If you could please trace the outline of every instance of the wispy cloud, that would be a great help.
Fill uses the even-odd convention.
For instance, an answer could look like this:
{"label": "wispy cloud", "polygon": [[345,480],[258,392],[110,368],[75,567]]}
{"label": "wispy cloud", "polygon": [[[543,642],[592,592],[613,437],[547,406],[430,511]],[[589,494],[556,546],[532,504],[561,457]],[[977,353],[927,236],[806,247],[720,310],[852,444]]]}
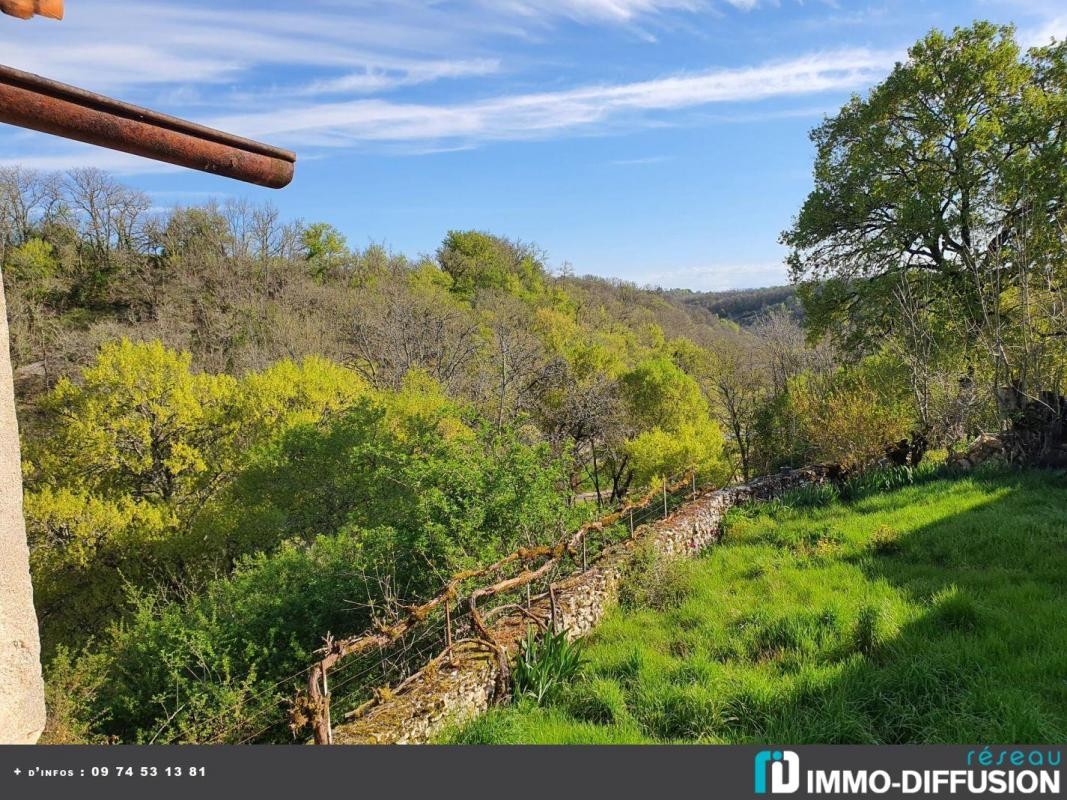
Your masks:
{"label": "wispy cloud", "polygon": [[[543,18],[547,16],[563,16],[580,21],[598,21],[629,22],[644,16],[660,14],[671,11],[697,12],[709,6],[704,0],[506,0],[484,0],[483,5],[533,18]],[[733,3],[747,0],[728,0]]]}
{"label": "wispy cloud", "polygon": [[[515,141],[637,128],[673,120],[670,114],[730,103],[747,102],[861,88],[879,79],[894,61],[895,53],[860,49],[821,53],[752,67],[678,74],[641,82],[594,85],[552,92],[518,94],[451,104],[419,104],[367,98],[326,102],[276,99],[259,110],[207,120],[211,125],[243,135],[264,138],[295,147],[329,150],[377,145],[405,146],[407,153],[469,148],[491,141]],[[64,147],[61,153],[28,154],[17,161],[41,169],[60,169],[86,163],[123,173],[168,169],[143,160],[84,148]],[[310,85],[308,95],[326,94],[340,86]],[[802,112],[769,110],[770,117]],[[742,122],[754,117],[744,113],[735,116]],[[730,122],[733,117],[724,114],[717,121]]]}
{"label": "wispy cloud", "polygon": [[894,53],[855,49],[824,53],[752,67],[679,74],[642,82],[596,85],[554,92],[513,95],[450,105],[415,104],[373,100],[291,105],[260,112],[227,116],[213,121],[216,125],[250,136],[270,136],[298,146],[348,147],[370,142],[406,142],[458,140],[483,141],[541,138],[577,130],[627,123],[642,124],[649,114],[697,108],[718,103],[743,102],[860,88],[878,79],[894,61]]}
{"label": "wispy cloud", "polygon": [[[827,51],[753,66],[689,71],[638,81],[586,84],[550,91],[526,92],[512,86],[529,84],[504,80],[517,66],[504,67],[507,37],[521,35],[524,19],[543,25],[562,18],[609,25],[641,25],[653,18],[721,9],[726,2],[748,9],[754,0],[456,0],[447,4],[400,0],[310,0],[298,11],[277,0],[253,12],[232,4],[194,0],[131,4],[107,0],[81,0],[62,25],[0,28],[0,48],[6,63],[203,121],[227,130],[300,148],[305,159],[337,150],[375,147],[388,152],[426,153],[475,147],[485,143],[592,134],[673,124],[721,105],[863,88],[879,78],[893,61],[893,53],[863,49]],[[26,148],[8,136],[6,164],[14,160],[46,170],[87,163],[124,173],[170,169],[142,160],[44,139]],[[760,107],[749,113],[725,106],[715,121],[791,112]],[[441,92],[438,99],[424,102],[426,83],[464,80],[463,88]]]}
{"label": "wispy cloud", "polygon": [[361,94],[378,93],[402,87],[434,82],[438,80],[485,76],[498,72],[501,60],[494,58],[484,58],[471,60],[435,61],[407,64],[392,68],[381,66],[326,79],[315,80],[290,91],[294,94],[307,96],[333,94]]}
{"label": "wispy cloud", "polygon": [[1043,46],[1047,45],[1053,40],[1062,41],[1067,38],[1067,13],[1046,20],[1038,26],[1020,31],[1020,38],[1025,47]]}
{"label": "wispy cloud", "polygon": [[396,0],[391,4],[357,1],[344,10],[331,4],[310,2],[298,11],[247,9],[189,2],[117,3],[106,0],[85,0],[70,9],[63,25],[0,28],[0,48],[6,64],[107,91],[162,85],[220,84],[240,79],[246,86],[262,83],[261,70],[282,65],[294,70],[336,70],[338,82],[352,75],[388,75],[398,80],[413,82],[483,73],[493,65],[492,59],[454,58],[454,53],[476,50],[469,32],[432,4],[405,18],[402,12],[409,0]]}
{"label": "wispy cloud", "polygon": [[[121,175],[152,173],[177,172],[181,169],[171,165],[113,151],[87,145],[71,145],[54,140],[61,146],[55,151],[45,153],[31,152],[13,157],[0,158],[0,168],[17,166],[27,169],[49,172],[54,171],[64,171],[76,168],[95,168]],[[2,149],[10,151],[11,147]]]}
{"label": "wispy cloud", "polygon": [[673,12],[694,12],[708,7],[706,0],[459,0],[446,4],[413,0],[305,0],[296,11],[287,3],[257,5],[255,9],[204,0],[170,1],[131,4],[107,0],[82,0],[70,8],[62,25],[0,28],[0,48],[6,64],[103,91],[119,91],[170,84],[187,85],[224,84],[239,80],[246,86],[258,83],[258,73],[270,67],[331,70],[337,74],[313,77],[303,88],[281,87],[285,91],[313,93],[371,93],[443,79],[480,76],[496,71],[500,57],[484,51],[511,37],[522,37],[526,26],[544,27],[563,17],[590,23],[627,24]]}

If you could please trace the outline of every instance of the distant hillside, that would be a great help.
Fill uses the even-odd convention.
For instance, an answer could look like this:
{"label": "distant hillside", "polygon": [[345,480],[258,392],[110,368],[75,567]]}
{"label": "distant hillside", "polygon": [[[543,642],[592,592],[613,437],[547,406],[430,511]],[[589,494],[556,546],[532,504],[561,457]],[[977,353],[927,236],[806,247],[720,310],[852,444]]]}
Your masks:
{"label": "distant hillside", "polygon": [[795,286],[778,286],[772,287],[714,292],[694,292],[687,290],[677,290],[670,293],[673,298],[686,304],[708,310],[720,317],[744,325],[751,324],[764,315],[776,309],[785,309],[799,317],[802,313]]}

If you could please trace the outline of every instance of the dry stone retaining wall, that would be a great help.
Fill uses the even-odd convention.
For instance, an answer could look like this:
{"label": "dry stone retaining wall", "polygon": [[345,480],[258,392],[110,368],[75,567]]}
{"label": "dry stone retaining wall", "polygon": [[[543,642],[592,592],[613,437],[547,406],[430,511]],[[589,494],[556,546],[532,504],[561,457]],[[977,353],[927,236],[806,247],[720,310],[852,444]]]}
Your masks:
{"label": "dry stone retaining wall", "polygon": [[[636,543],[650,539],[657,550],[666,555],[691,556],[719,540],[723,515],[732,507],[751,500],[769,499],[793,488],[825,480],[825,472],[816,468],[781,473],[746,484],[703,494],[666,519],[648,527],[635,539],[605,550],[587,571],[560,581],[554,588],[558,628],[566,629],[573,639],[590,633],[616,599],[619,582]],[[450,726],[465,723],[486,711],[495,699],[500,670],[498,656],[486,646],[473,642],[457,646],[453,660],[434,663],[414,676],[397,692],[355,719],[333,728],[333,744],[414,744],[427,742]],[[504,615],[488,629],[510,657],[515,655],[531,621],[528,616],[516,610]],[[551,614],[551,598],[544,596],[534,599],[530,611],[543,619]]]}

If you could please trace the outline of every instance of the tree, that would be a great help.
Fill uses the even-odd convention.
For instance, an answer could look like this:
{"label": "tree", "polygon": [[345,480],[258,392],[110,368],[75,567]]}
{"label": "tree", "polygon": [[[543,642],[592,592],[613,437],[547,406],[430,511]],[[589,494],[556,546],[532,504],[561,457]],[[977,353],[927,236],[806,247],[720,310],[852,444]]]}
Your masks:
{"label": "tree", "polygon": [[623,448],[623,458],[630,475],[644,485],[653,484],[683,471],[694,470],[713,480],[724,478],[727,471],[723,457],[723,439],[718,427],[711,417],[708,403],[695,379],[685,373],[668,356],[655,356],[644,360],[623,376],[621,383],[636,434]]}
{"label": "tree", "polygon": [[126,496],[111,500],[78,490],[44,488],[26,493],[25,509],[35,593],[35,603],[44,626],[43,646],[47,654],[58,643],[80,642],[123,614],[127,607],[127,587],[149,587],[166,579],[162,566],[174,561],[166,551],[174,545],[178,522],[171,508]]}
{"label": "tree", "polygon": [[57,423],[51,436],[29,456],[37,475],[57,484],[104,495],[127,494],[139,499],[195,503],[204,499],[234,456],[221,452],[224,442],[234,435],[241,422],[230,413],[237,384],[231,377],[191,373],[189,355],[166,350],[160,343],[136,344],[126,339],[103,347],[94,365],[84,371],[79,385],[64,378],[43,403],[45,410]]}
{"label": "tree", "polygon": [[[814,191],[807,198],[792,228],[783,234],[794,280],[806,282],[801,291],[811,327],[816,332],[839,330],[854,349],[865,350],[890,330],[901,312],[896,293],[903,283],[924,291],[920,305],[945,299],[960,332],[982,342],[993,365],[992,384],[1011,383],[1031,397],[1048,377],[1035,374],[1030,321],[1025,300],[1035,287],[1063,286],[1055,270],[1063,264],[1067,161],[1067,125],[1064,113],[1067,84],[1067,45],[1062,43],[1021,54],[1010,28],[980,22],[947,35],[934,31],[910,49],[908,58],[865,98],[856,97],[811,134],[817,148]],[[1067,332],[1058,319],[1044,336],[1062,338]]]}
{"label": "tree", "polygon": [[393,591],[410,600],[438,588],[457,568],[483,564],[519,545],[555,541],[565,514],[559,487],[564,476],[564,461],[552,456],[545,445],[526,445],[514,431],[489,425],[472,427],[464,421],[467,410],[447,397],[426,374],[412,373],[400,391],[362,397],[337,417],[295,427],[279,440],[268,455],[246,471],[236,483],[231,504],[237,511],[237,523],[225,537],[249,541],[248,549],[268,549],[282,540],[298,537],[307,541],[350,528],[387,526],[391,532],[386,538],[366,542],[366,556],[389,577]]}
{"label": "tree", "polygon": [[419,281],[410,286],[406,281],[389,281],[371,294],[373,301],[359,304],[353,311],[352,318],[343,330],[345,361],[379,388],[399,388],[410,371],[419,370],[427,372],[442,385],[452,390],[458,390],[464,385],[470,365],[479,349],[478,322],[447,289],[438,284]]}
{"label": "tree", "polygon": [[544,286],[545,272],[542,260],[533,248],[478,231],[450,231],[437,253],[438,263],[453,279],[453,292],[469,300],[480,290],[498,290],[513,294],[537,294]]}
{"label": "tree", "polygon": [[480,389],[478,393],[488,416],[495,419],[498,430],[514,422],[519,412],[530,405],[543,372],[544,354],[541,342],[528,328],[523,319],[524,306],[516,299],[503,293],[490,293],[480,304],[485,310],[485,321],[478,379]]}
{"label": "tree", "polygon": [[170,351],[157,342],[137,344],[124,340],[101,348],[95,364],[83,371],[79,382],[64,379],[42,403],[51,433],[28,451],[27,525],[37,597],[43,619],[48,619],[46,642],[78,642],[124,614],[129,590],[175,593],[193,590],[205,577],[230,568],[237,557],[257,547],[276,548],[279,539],[261,535],[253,541],[233,536],[233,519],[240,511],[226,490],[248,465],[271,455],[269,445],[293,428],[321,423],[371,391],[356,373],[321,359],[310,358],[299,364],[286,361],[242,378],[192,373],[189,354]]}
{"label": "tree", "polygon": [[333,226],[327,223],[315,223],[304,228],[301,237],[302,243],[306,251],[306,258],[311,274],[321,281],[342,268],[350,256],[345,237]]}
{"label": "tree", "polygon": [[746,481],[752,476],[754,440],[757,432],[758,415],[771,390],[766,367],[762,362],[759,341],[740,337],[733,337],[722,342],[716,352],[717,359],[708,379],[721,411],[721,417],[729,432],[732,444],[736,449],[742,477]]}

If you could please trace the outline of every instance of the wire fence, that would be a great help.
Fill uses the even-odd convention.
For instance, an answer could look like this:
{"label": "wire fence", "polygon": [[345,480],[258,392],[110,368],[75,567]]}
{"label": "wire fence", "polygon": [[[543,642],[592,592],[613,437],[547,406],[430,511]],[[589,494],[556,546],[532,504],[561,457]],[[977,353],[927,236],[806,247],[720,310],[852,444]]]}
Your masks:
{"label": "wire fence", "polygon": [[[344,640],[327,639],[317,661],[264,687],[256,684],[255,676],[247,676],[247,690],[204,680],[218,690],[213,707],[201,714],[183,704],[173,710],[149,743],[177,744],[192,742],[210,744],[289,743],[311,728],[318,743],[330,743],[333,728],[389,696],[435,659],[450,658],[456,647],[474,642],[493,651],[501,660],[507,657],[488,632],[489,621],[508,611],[527,609],[553,595],[555,584],[590,568],[607,549],[637,535],[641,527],[665,518],[698,494],[698,476],[688,473],[663,480],[663,484],[635,502],[627,503],[559,540],[554,546],[521,549],[488,566],[456,575],[438,596],[418,607],[404,607],[393,621]],[[553,620],[536,620],[532,615],[530,621],[555,625]]]}
{"label": "wire fence", "polygon": [[[405,608],[406,614],[393,622],[343,640],[328,638],[320,653],[323,657],[304,672],[308,683],[290,703],[290,728],[295,732],[310,726],[317,744],[332,744],[333,728],[393,694],[433,659],[451,658],[458,645],[474,642],[493,652],[500,661],[500,676],[508,675],[507,654],[489,631],[488,620],[507,610],[525,611],[533,622],[555,626],[555,584],[590,568],[605,551],[628,538],[636,538],[641,527],[664,519],[700,493],[697,476],[692,472],[668,478],[654,491],[586,525],[550,547],[523,548],[486,567],[456,575],[436,597],[418,606]],[[534,603],[551,597],[551,620],[537,620],[530,611]],[[252,730],[250,742],[277,729],[268,725],[263,732]]]}

